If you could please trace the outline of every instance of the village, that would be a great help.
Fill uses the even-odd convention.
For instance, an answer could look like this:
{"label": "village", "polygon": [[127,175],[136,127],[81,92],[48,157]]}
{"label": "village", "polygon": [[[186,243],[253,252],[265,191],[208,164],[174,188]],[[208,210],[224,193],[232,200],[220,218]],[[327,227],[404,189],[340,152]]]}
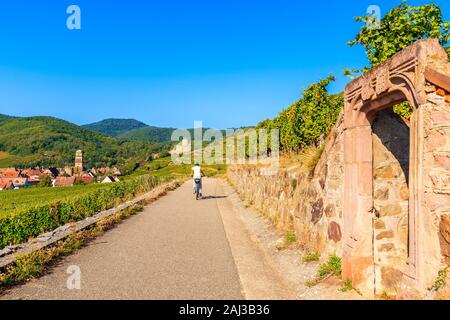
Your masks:
{"label": "village", "polygon": [[33,186],[52,187],[70,187],[76,185],[85,185],[95,183],[114,183],[120,181],[118,176],[121,176],[121,171],[117,167],[109,168],[110,167],[94,168],[88,170],[84,169],[83,154],[82,150],[77,150],[75,156],[75,164],[73,167],[69,166],[62,168],[41,168],[41,167],[21,169],[15,168],[0,168],[0,191],[7,190],[15,190]]}

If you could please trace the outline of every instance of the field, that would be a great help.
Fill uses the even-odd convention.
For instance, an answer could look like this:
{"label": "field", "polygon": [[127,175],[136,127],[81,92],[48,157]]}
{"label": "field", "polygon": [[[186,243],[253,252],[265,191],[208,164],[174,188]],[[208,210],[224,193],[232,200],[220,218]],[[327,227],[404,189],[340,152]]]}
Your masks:
{"label": "field", "polygon": [[78,186],[63,188],[47,188],[33,187],[26,189],[6,191],[0,192],[0,219],[12,215],[17,212],[25,211],[32,207],[50,204],[59,201],[65,200],[75,196],[82,196],[99,189],[106,187],[106,184],[93,184],[86,186]]}
{"label": "field", "polygon": [[[167,158],[158,159],[144,164],[129,177],[132,177],[146,174],[150,174],[157,177],[172,178],[182,178],[180,179],[191,177],[193,164],[185,165],[176,165],[172,162],[170,157],[165,157]],[[202,165],[202,168],[205,174],[210,177],[220,174],[224,174],[226,171],[226,165]]]}

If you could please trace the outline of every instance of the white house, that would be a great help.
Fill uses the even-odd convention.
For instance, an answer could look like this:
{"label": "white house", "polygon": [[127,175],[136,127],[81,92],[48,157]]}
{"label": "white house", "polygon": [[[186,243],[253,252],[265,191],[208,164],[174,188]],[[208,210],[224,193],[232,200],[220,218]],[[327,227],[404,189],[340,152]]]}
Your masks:
{"label": "white house", "polygon": [[111,176],[106,176],[102,182],[103,183],[113,183],[120,182],[120,181],[117,177]]}

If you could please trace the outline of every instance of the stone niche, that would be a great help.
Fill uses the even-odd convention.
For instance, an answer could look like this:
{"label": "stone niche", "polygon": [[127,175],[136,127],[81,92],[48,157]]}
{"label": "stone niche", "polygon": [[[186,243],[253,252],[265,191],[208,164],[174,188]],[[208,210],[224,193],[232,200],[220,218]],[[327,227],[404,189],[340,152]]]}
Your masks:
{"label": "stone niche", "polygon": [[410,132],[408,124],[400,117],[393,113],[391,109],[378,112],[372,126],[373,134],[373,172],[374,208],[375,212],[374,223],[374,255],[376,290],[375,295],[387,294],[396,296],[400,291],[408,256],[408,227],[409,193],[408,183],[409,175],[409,146]]}

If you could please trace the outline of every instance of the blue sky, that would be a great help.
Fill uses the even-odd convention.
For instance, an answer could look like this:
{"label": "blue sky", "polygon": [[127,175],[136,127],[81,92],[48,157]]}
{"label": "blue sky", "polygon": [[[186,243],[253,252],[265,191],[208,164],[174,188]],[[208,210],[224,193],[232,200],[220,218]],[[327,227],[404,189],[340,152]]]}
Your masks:
{"label": "blue sky", "polygon": [[[213,0],[162,0],[158,1],[126,0],[109,1],[103,0],[8,0],[0,3],[0,113],[22,116],[47,115],[59,117],[78,124],[84,124],[107,118],[135,118],[152,125],[176,127],[192,127],[194,120],[202,120],[207,127],[225,128],[256,124],[260,120],[273,116],[299,98],[302,90],[309,84],[334,72],[339,80],[330,87],[331,92],[340,92],[348,80],[342,74],[342,68],[358,68],[367,64],[363,48],[349,47],[345,43],[354,37],[361,25],[354,22],[354,16],[363,15],[370,4],[379,5],[383,14],[401,1],[383,0],[310,1],[288,0]],[[66,27],[66,8],[73,3],[81,7],[82,30],[69,31]],[[450,20],[450,1],[438,0],[446,19]],[[412,5],[429,3],[431,1],[408,1]]]}

